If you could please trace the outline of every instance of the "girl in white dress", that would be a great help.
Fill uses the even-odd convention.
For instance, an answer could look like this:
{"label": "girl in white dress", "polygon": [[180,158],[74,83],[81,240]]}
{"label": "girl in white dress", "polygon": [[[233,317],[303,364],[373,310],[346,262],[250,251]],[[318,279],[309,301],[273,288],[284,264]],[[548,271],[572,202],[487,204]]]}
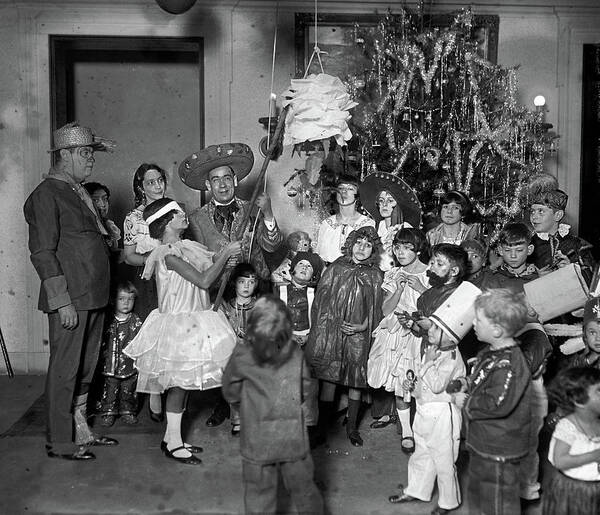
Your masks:
{"label": "girl in white dress", "polygon": [[416,309],[417,298],[430,286],[426,274],[427,266],[418,258],[426,247],[425,236],[419,229],[405,228],[396,233],[392,247],[395,258],[400,266],[386,272],[382,286],[384,292],[383,311],[384,317],[373,333],[374,339],[367,366],[368,382],[373,389],[383,387],[396,395],[396,407],[402,430],[402,447],[405,452],[412,452],[414,448],[414,441],[410,418],[410,392],[406,392],[403,387],[404,380],[416,377],[420,360],[421,337],[415,336],[410,330],[401,324],[398,315],[407,312],[410,316]]}
{"label": "girl in white dress", "polygon": [[149,280],[155,274],[158,293],[158,307],[149,314],[139,332],[124,352],[134,359],[139,373],[137,391],[151,394],[167,392],[166,409],[167,427],[161,447],[166,456],[186,464],[198,464],[202,462],[193,455],[203,449],[182,442],[181,421],[189,390],[203,390],[221,386],[222,372],[236,344],[236,337],[224,314],[211,310],[207,288],[216,280],[228,259],[241,253],[240,242],[232,242],[213,260],[214,254],[198,243],[181,239],[181,235],[188,225],[186,215],[176,202],[166,197],[154,202],[144,210],[144,217],[149,226],[150,236],[159,240],[162,244],[151,252],[146,260],[143,277]]}

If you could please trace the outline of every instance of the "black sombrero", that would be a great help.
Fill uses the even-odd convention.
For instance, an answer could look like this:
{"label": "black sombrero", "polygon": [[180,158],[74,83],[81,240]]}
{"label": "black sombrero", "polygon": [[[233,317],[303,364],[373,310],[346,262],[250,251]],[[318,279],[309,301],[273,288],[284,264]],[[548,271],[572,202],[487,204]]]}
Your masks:
{"label": "black sombrero", "polygon": [[374,172],[365,177],[364,181],[359,184],[360,199],[363,206],[376,221],[381,219],[376,202],[378,194],[384,190],[389,192],[397,202],[403,213],[403,219],[414,227],[419,228],[422,214],[421,205],[415,192],[407,183],[400,178],[392,174],[383,172]]}

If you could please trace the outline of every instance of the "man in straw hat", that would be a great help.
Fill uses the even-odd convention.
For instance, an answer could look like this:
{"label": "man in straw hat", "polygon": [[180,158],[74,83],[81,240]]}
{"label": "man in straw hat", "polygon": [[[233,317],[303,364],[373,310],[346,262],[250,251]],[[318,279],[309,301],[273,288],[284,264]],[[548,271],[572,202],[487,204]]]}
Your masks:
{"label": "man in straw hat", "polygon": [[[179,168],[179,174],[183,182],[191,188],[210,192],[213,196],[207,204],[193,211],[189,216],[189,225],[195,240],[215,252],[219,252],[235,237],[247,211],[254,208],[248,202],[236,197],[237,184],[251,172],[254,161],[253,153],[248,145],[241,143],[226,143],[207,147],[184,159]],[[269,196],[265,192],[257,198],[256,205],[261,214],[253,213],[242,237],[243,261],[250,262],[257,272],[259,279],[258,291],[265,292],[269,287],[270,272],[263,253],[276,251],[284,240],[274,217]],[[221,398],[206,423],[210,427],[220,425],[229,414],[229,405]]]}
{"label": "man in straw hat", "polygon": [[47,453],[49,457],[73,460],[90,460],[95,458],[87,446],[117,445],[116,439],[95,436],[87,425],[86,414],[87,393],[98,360],[104,316],[103,310],[109,299],[109,252],[105,238],[107,232],[89,194],[81,184],[91,175],[94,164],[94,151],[107,150],[114,143],[94,136],[91,129],[73,122],[54,131],[52,148],[55,164],[44,179],[31,194],[24,205],[24,214],[29,227],[29,246],[32,262],[40,278],[39,309],[48,314],[50,355],[45,391],[47,423]]}

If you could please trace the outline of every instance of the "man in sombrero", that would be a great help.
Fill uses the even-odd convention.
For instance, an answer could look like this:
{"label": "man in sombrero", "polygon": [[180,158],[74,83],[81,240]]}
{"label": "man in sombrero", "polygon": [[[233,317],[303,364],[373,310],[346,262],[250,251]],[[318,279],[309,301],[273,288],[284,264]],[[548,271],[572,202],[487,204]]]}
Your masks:
{"label": "man in sombrero", "polygon": [[[270,289],[270,273],[263,252],[275,252],[284,240],[273,215],[270,198],[266,193],[259,195],[255,207],[236,196],[236,188],[239,182],[251,172],[254,161],[253,153],[248,145],[241,143],[227,143],[207,147],[191,155],[182,162],[179,168],[179,174],[183,182],[193,189],[209,191],[213,197],[208,203],[189,214],[189,225],[194,239],[217,253],[234,238],[246,212],[252,210],[250,220],[242,236],[244,256],[242,260],[251,263],[259,276],[259,291],[265,292]],[[223,402],[217,405],[207,421],[207,425],[214,426],[221,424],[228,415],[228,405]]]}
{"label": "man in sombrero", "polygon": [[88,391],[97,363],[101,342],[105,307],[108,303],[110,278],[109,251],[106,242],[107,231],[91,198],[82,184],[92,173],[95,152],[109,150],[115,143],[95,136],[90,128],[71,123],[54,131],[52,151],[55,163],[48,174],[26,200],[24,212],[29,228],[29,246],[32,261],[41,281],[38,308],[48,314],[50,355],[45,390],[47,429],[47,453],[49,457],[73,460],[92,460],[96,456],[89,451],[89,446],[117,445],[117,440],[93,434],[87,423],[86,408]]}
{"label": "man in sombrero", "polygon": [[233,238],[247,210],[260,208],[259,223],[255,224],[257,213],[253,213],[243,235],[244,260],[252,264],[263,281],[270,281],[270,272],[262,252],[275,252],[284,240],[273,215],[270,198],[265,192],[258,196],[255,208],[236,196],[236,188],[239,182],[249,174],[254,162],[253,153],[248,145],[241,143],[229,143],[231,144],[212,145],[203,149],[184,160],[180,166],[179,172],[183,182],[189,187],[210,192],[213,197],[207,204],[193,211],[189,216],[190,227],[195,240],[207,246],[211,251],[218,252]]}

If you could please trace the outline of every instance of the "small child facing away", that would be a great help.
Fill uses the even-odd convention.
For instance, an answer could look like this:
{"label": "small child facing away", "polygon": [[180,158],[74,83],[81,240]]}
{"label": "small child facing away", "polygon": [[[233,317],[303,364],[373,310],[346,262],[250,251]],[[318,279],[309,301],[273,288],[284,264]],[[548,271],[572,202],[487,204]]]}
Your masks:
{"label": "small child facing away", "polygon": [[568,414],[558,422],[551,439],[547,458],[553,466],[552,474],[543,498],[542,514],[547,515],[586,515],[600,513],[600,370],[590,367],[577,367],[559,371],[548,391],[550,397],[563,412]]}
{"label": "small child facing away", "polygon": [[467,423],[466,444],[470,455],[468,472],[469,478],[468,495],[471,512],[493,515],[517,514],[521,512],[520,501],[519,462],[529,454],[531,414],[531,375],[529,366],[514,336],[527,322],[528,308],[524,295],[505,289],[494,289],[481,294],[475,301],[475,332],[480,341],[488,344],[489,348],[479,353],[472,373],[467,380],[467,392],[454,393],[454,399],[459,407],[464,405],[463,415]]}
{"label": "small child facing away", "polygon": [[241,436],[242,473],[245,491],[244,498],[246,514],[274,514],[277,510],[277,495],[278,475],[280,472],[298,513],[323,514],[323,502],[322,497],[313,480],[314,468],[309,448],[307,430],[304,422],[303,403],[304,391],[311,386],[310,372],[302,351],[292,338],[292,324],[290,315],[284,303],[270,294],[258,299],[249,316],[246,337],[246,345],[237,344],[224,372],[222,387],[224,398],[232,404],[239,405],[242,425]]}
{"label": "small child facing away", "polygon": [[118,415],[125,424],[136,424],[138,420],[136,415],[137,411],[137,396],[136,392],[137,374],[133,359],[122,352],[137,334],[142,324],[140,318],[133,311],[137,290],[131,282],[127,281],[117,284],[114,302],[114,311],[104,335],[102,354],[102,370],[103,384],[99,408],[100,424],[105,427],[109,427],[113,425]]}

